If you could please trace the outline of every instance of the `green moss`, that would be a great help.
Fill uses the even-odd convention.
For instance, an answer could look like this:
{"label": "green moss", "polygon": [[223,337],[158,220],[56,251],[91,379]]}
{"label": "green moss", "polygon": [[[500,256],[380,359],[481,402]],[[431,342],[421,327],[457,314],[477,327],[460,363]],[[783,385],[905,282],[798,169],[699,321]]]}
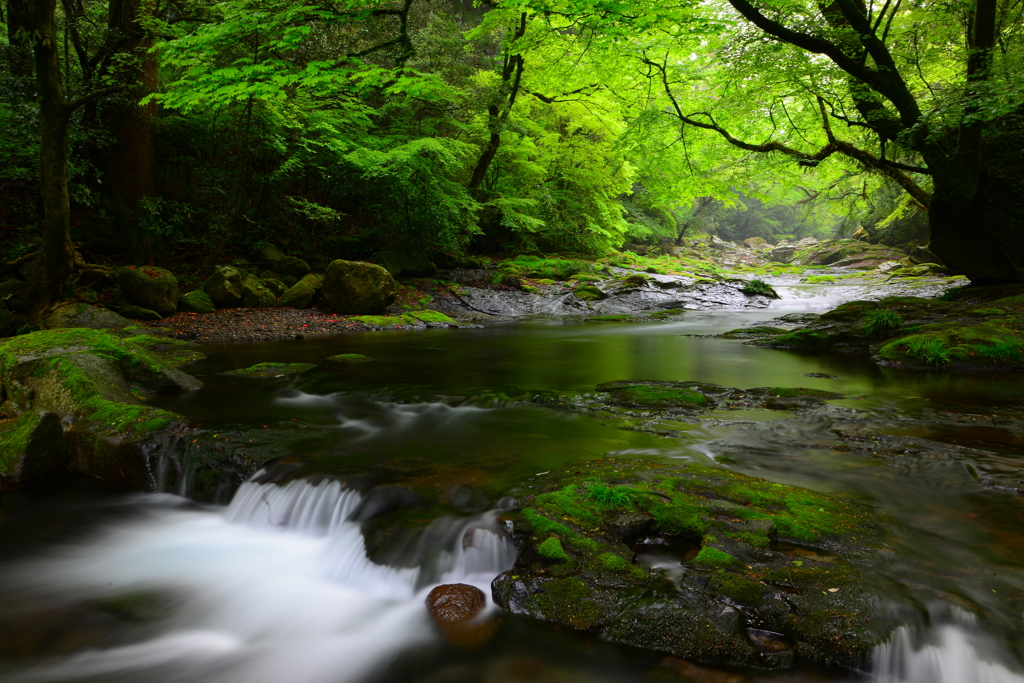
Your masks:
{"label": "green moss", "polygon": [[739,561],[732,555],[710,546],[705,546],[700,551],[690,562],[692,565],[705,568],[718,567],[726,567],[739,564]]}
{"label": "green moss", "polygon": [[780,398],[812,398],[829,400],[843,398],[843,394],[823,390],[804,388],[781,388],[776,387],[768,389],[771,395]]}
{"label": "green moss", "polygon": [[829,337],[824,333],[813,330],[804,329],[800,329],[780,336],[776,337],[770,341],[770,345],[775,346],[807,348],[817,349],[826,347],[829,343]]}
{"label": "green moss", "polygon": [[692,389],[658,385],[636,385],[627,387],[617,388],[611,391],[613,398],[620,403],[641,405],[647,407],[666,407],[687,406],[699,407],[708,405],[712,402],[703,394]]}
{"label": "green moss", "polygon": [[741,291],[747,296],[760,295],[775,299],[780,298],[776,291],[767,283],[759,279],[753,279],[745,283]]}
{"label": "green moss", "polygon": [[834,284],[835,280],[833,276],[822,275],[818,276],[811,276],[804,278],[803,282],[810,284]]}
{"label": "green moss", "polygon": [[37,411],[27,411],[16,419],[0,421],[0,474],[11,473],[11,469],[16,465],[20,457],[24,455],[28,448],[33,431],[40,422],[41,416]]}
{"label": "green moss", "polygon": [[404,325],[409,323],[405,319],[399,316],[363,315],[349,317],[349,320],[370,326],[383,327],[394,327]]}
{"label": "green moss", "polygon": [[720,570],[714,572],[712,585],[715,590],[743,605],[756,606],[762,605],[766,588],[763,584]]}
{"label": "green moss", "polygon": [[346,354],[339,354],[328,357],[324,360],[339,363],[359,363],[370,362],[374,360],[373,358],[362,354],[354,353],[348,353]]}
{"label": "green moss", "polygon": [[606,298],[607,295],[595,286],[591,285],[577,286],[573,291],[573,295],[578,299],[586,301],[593,300],[600,300]]}
{"label": "green moss", "polygon": [[628,560],[621,556],[613,553],[602,553],[597,558],[600,563],[605,567],[614,571],[627,571],[631,570],[633,566]]}
{"label": "green moss", "polygon": [[226,372],[225,374],[236,376],[249,377],[276,377],[299,374],[316,367],[314,364],[302,363],[263,362],[243,369],[238,369]]}
{"label": "green moss", "polygon": [[537,603],[543,613],[550,618],[557,616],[558,620],[566,622],[579,629],[587,629],[594,625],[600,614],[599,608],[589,599],[592,595],[591,591],[581,579],[574,577],[562,579],[551,580],[544,583],[543,592],[536,597]]}
{"label": "green moss", "polygon": [[544,557],[555,560],[569,561],[570,558],[563,548],[559,539],[555,536],[551,536],[536,547],[537,552]]}
{"label": "green moss", "polygon": [[409,312],[402,317],[411,317],[417,320],[428,323],[455,323],[450,317],[440,312],[428,309],[423,309]]}
{"label": "green moss", "polygon": [[558,280],[563,281],[575,275],[582,273],[593,273],[596,269],[594,265],[585,261],[570,259],[548,259],[521,255],[514,259],[498,263],[498,270],[507,274],[525,278]]}
{"label": "green moss", "polygon": [[600,481],[592,481],[586,483],[587,494],[589,498],[599,503],[609,507],[627,507],[632,505],[636,496],[634,491],[628,487],[618,486],[609,486]]}

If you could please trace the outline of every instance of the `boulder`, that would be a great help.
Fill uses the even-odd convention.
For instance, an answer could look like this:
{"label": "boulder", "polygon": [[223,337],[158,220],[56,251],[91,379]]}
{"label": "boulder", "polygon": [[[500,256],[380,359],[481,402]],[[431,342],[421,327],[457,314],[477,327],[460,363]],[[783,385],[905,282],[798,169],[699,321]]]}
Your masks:
{"label": "boulder", "polygon": [[432,589],[426,598],[426,605],[431,616],[441,629],[445,637],[452,645],[465,649],[475,649],[484,645],[495,633],[498,625],[494,620],[482,621],[477,618],[485,608],[487,603],[485,594],[479,589],[471,585],[458,583],[441,585]]}
{"label": "boulder", "polygon": [[127,306],[119,310],[119,314],[126,318],[144,321],[157,321],[163,318],[158,312],[138,306]]}
{"label": "boulder", "polygon": [[314,302],[322,287],[323,283],[322,279],[313,273],[305,276],[299,281],[289,288],[282,294],[278,304],[283,307],[289,307],[301,309],[307,308]]}
{"label": "boulder", "polygon": [[130,319],[106,309],[83,303],[76,303],[57,308],[42,324],[48,329],[75,328],[103,329],[114,328],[122,328],[134,324]]}
{"label": "boulder", "polygon": [[242,302],[243,286],[243,275],[239,270],[231,266],[217,267],[212,275],[204,282],[202,289],[208,294],[214,305],[218,308],[232,308],[240,306]]}
{"label": "boulder", "polygon": [[898,261],[887,261],[877,266],[876,270],[882,273],[888,273],[901,268],[904,267],[905,264]]}
{"label": "boulder", "polygon": [[746,248],[751,249],[755,249],[763,247],[767,245],[767,241],[763,238],[759,237],[751,237],[743,240],[743,244]]}
{"label": "boulder", "polygon": [[399,247],[393,247],[373,254],[367,261],[383,266],[394,277],[401,275],[416,277],[432,277],[436,272],[437,266],[421,251]]}
{"label": "boulder", "polygon": [[817,239],[813,237],[806,237],[794,243],[797,248],[802,248],[814,245],[818,243]]}
{"label": "boulder", "polygon": [[270,243],[264,242],[260,242],[256,244],[255,258],[252,260],[268,263],[273,263],[287,257],[286,255]]}
{"label": "boulder", "polygon": [[339,313],[348,314],[379,314],[397,298],[397,287],[390,273],[379,265],[362,262],[336,260],[329,264],[322,286],[323,293],[330,307]]}
{"label": "boulder", "polygon": [[179,292],[177,280],[174,275],[165,269],[152,266],[128,267],[120,267],[116,272],[117,281],[125,298],[134,306],[155,311],[163,318],[176,312],[179,298]]}
{"label": "boulder", "polygon": [[210,296],[205,292],[201,290],[195,290],[182,296],[179,300],[179,307],[180,311],[204,314],[213,312],[216,308]]}
{"label": "boulder", "polygon": [[278,260],[273,264],[272,269],[275,273],[279,273],[283,276],[291,276],[297,278],[301,278],[311,272],[310,266],[304,260],[294,257],[285,257]]}
{"label": "boulder", "polygon": [[263,285],[275,295],[275,297],[281,297],[288,288],[285,284],[278,279],[271,277],[263,277]]}
{"label": "boulder", "polygon": [[254,275],[247,275],[243,281],[242,286],[242,302],[244,307],[249,308],[261,308],[274,306],[277,302],[277,298],[270,290],[265,287],[260,279]]}
{"label": "boulder", "polygon": [[[154,466],[162,453],[171,451],[185,428],[185,417],[144,404],[140,395],[172,394],[198,389],[202,384],[144,348],[154,338],[132,337],[122,339],[107,331],[76,328],[48,330],[15,337],[0,345],[0,392],[8,398],[2,406],[6,417],[18,419],[0,435],[0,476],[7,487],[19,486],[25,476],[34,477],[68,468],[131,490],[153,490],[157,487]],[[54,421],[62,428],[58,439]]]}
{"label": "boulder", "polygon": [[926,247],[918,246],[914,246],[909,251],[909,257],[912,262],[916,264],[930,263],[937,264],[941,266],[945,265],[939,257]]}
{"label": "boulder", "polygon": [[734,248],[734,245],[731,243],[723,240],[716,236],[711,236],[710,239],[709,246],[713,249],[723,251]]}
{"label": "boulder", "polygon": [[782,245],[780,244],[772,249],[768,255],[769,262],[786,263],[791,261],[797,249],[797,247],[793,245]]}

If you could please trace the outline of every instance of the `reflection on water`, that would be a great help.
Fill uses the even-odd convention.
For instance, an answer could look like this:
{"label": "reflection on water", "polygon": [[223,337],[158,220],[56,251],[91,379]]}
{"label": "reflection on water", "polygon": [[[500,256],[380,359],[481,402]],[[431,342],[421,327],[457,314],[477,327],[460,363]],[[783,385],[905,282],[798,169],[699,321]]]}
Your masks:
{"label": "reflection on water", "polygon": [[[387,565],[372,562],[357,521],[365,498],[338,480],[243,485],[228,508],[201,508],[173,496],[87,497],[70,508],[48,503],[0,508],[0,537],[18,560],[0,560],[0,613],[74,615],[80,620],[111,614],[107,605],[144,598],[160,607],[144,618],[102,622],[88,637],[41,636],[23,650],[5,649],[5,634],[14,632],[0,621],[0,674],[5,681],[298,681],[627,681],[683,674],[693,681],[842,681],[869,676],[877,683],[1021,683],[1016,640],[1024,597],[1024,507],[1020,499],[985,484],[985,476],[1021,471],[1020,435],[1014,431],[1018,378],[960,377],[877,369],[861,358],[780,352],[707,337],[784,313],[827,310],[853,291],[791,285],[767,312],[691,311],[680,321],[651,324],[543,320],[471,330],[409,330],[275,344],[213,347],[210,359],[194,369],[207,386],[193,395],[161,399],[161,405],[186,414],[211,431],[284,424],[318,434],[295,455],[319,473],[373,471],[377,483],[430,485],[446,493],[472,489],[490,511],[433,517],[411,542],[396,545]],[[872,672],[800,671],[777,675],[715,671],[506,616],[497,637],[479,654],[447,651],[422,605],[425,592],[436,583],[459,581],[478,585],[489,595],[489,579],[512,563],[514,551],[498,519],[497,497],[509,484],[573,461],[613,454],[715,462],[776,481],[858,496],[894,521],[887,572],[923,605],[939,602],[962,611],[935,611],[925,631],[900,630],[877,652]],[[738,387],[799,386],[843,392],[849,397],[813,414],[721,412],[674,440],[602,426],[586,418],[524,402],[541,392],[581,392],[616,379],[697,380]],[[264,361],[315,362],[337,353],[364,353],[376,361],[279,381],[229,378],[219,372]],[[907,439],[932,439],[941,446],[918,455],[880,457],[870,449],[844,450],[840,434],[867,428]],[[637,542],[638,561],[671,573],[694,547],[674,548],[652,537]]]}

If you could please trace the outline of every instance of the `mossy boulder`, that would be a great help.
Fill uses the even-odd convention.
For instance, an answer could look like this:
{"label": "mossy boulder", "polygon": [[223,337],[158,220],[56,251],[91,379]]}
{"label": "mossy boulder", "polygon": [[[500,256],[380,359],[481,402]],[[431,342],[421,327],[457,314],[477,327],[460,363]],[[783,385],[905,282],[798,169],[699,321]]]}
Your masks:
{"label": "mossy boulder", "polygon": [[195,290],[182,296],[179,300],[179,307],[180,311],[202,314],[212,313],[216,308],[211,298],[205,291],[199,290]]}
{"label": "mossy boulder", "polygon": [[83,303],[77,303],[63,306],[53,311],[43,324],[48,329],[80,328],[97,329],[122,328],[133,324],[132,320],[107,309]]}
{"label": "mossy boulder", "polygon": [[214,272],[204,283],[202,288],[209,296],[217,308],[232,308],[240,306],[242,302],[244,274],[237,268],[230,266],[216,267]]}
{"label": "mossy boulder", "polygon": [[584,285],[576,287],[573,291],[573,294],[577,299],[585,301],[602,300],[608,298],[608,295],[598,287],[593,285]]}
{"label": "mossy boulder", "polygon": [[127,306],[119,309],[119,314],[126,318],[138,321],[160,321],[163,317],[156,311],[138,306]]}
{"label": "mossy boulder", "polygon": [[307,308],[313,304],[321,290],[323,282],[319,275],[310,274],[305,276],[284,292],[279,300],[278,304],[283,307],[289,307],[301,309]]}
{"label": "mossy boulder", "polygon": [[415,323],[422,323],[448,325],[456,325],[457,323],[448,316],[438,311],[427,309],[411,311],[402,316],[405,317]]}
{"label": "mossy boulder", "polygon": [[337,369],[354,364],[358,364],[370,362],[374,360],[372,357],[356,353],[348,353],[334,355],[326,358],[321,361],[322,366],[329,369]]}
{"label": "mossy boulder", "polygon": [[152,266],[142,266],[136,267],[128,266],[119,268],[116,272],[116,279],[125,298],[133,305],[145,309],[156,311],[161,318],[176,312],[179,299],[179,291],[177,279],[170,271]]}
{"label": "mossy boulder", "polygon": [[300,363],[264,362],[246,368],[229,371],[223,374],[241,377],[276,378],[300,374],[316,367],[316,364]]}
{"label": "mossy boulder", "polygon": [[385,308],[394,302],[397,296],[397,287],[391,274],[384,268],[375,264],[354,261],[336,260],[329,264],[322,286],[323,294],[328,304],[334,311],[344,314],[369,315],[381,313]]}
{"label": "mossy boulder", "polygon": [[277,297],[269,289],[265,287],[262,281],[255,275],[249,275],[243,279],[242,286],[242,303],[245,308],[262,308],[274,306],[277,302]]}
{"label": "mossy boulder", "polygon": [[707,407],[713,403],[706,395],[687,385],[670,382],[646,383],[627,381],[615,381],[597,386],[598,391],[608,392],[614,403],[621,405],[630,405],[653,408],[686,407]]}
{"label": "mossy boulder", "polygon": [[264,286],[269,290],[277,297],[283,295],[288,288],[285,284],[278,279],[271,277],[265,277],[262,281]]}
{"label": "mossy boulder", "polygon": [[0,420],[0,490],[12,489],[26,483],[63,473],[68,470],[68,457],[59,415],[50,411],[28,410],[15,419]]}
{"label": "mossy boulder", "polygon": [[12,432],[29,429],[21,421],[27,413],[52,413],[59,419],[63,432],[61,441],[40,437],[35,444],[51,444],[41,452],[24,451],[18,458],[2,467],[9,486],[19,483],[19,472],[25,472],[27,455],[52,462],[62,457],[57,450],[66,449],[69,468],[133,490],[153,490],[157,482],[151,466],[161,453],[171,451],[185,428],[184,418],[174,413],[142,404],[146,396],[178,393],[199,388],[202,384],[143,347],[150,340],[139,338],[135,344],[110,332],[79,328],[42,331],[13,338],[0,345],[0,388],[4,417],[20,420]]}
{"label": "mossy boulder", "polygon": [[294,257],[285,257],[276,261],[271,268],[275,273],[300,279],[311,272],[311,268],[307,262],[301,259]]}
{"label": "mossy boulder", "polygon": [[[520,508],[510,521],[519,556],[514,567],[492,581],[494,601],[510,612],[585,630],[609,641],[666,652],[692,661],[743,668],[783,669],[801,660],[861,669],[899,621],[914,618],[912,605],[888,594],[896,589],[869,568],[881,559],[871,548],[884,536],[882,520],[857,501],[778,484],[722,469],[696,465],[671,465],[644,460],[608,458],[542,474],[526,488],[515,492]],[[666,571],[667,556],[677,558],[675,567]]]}

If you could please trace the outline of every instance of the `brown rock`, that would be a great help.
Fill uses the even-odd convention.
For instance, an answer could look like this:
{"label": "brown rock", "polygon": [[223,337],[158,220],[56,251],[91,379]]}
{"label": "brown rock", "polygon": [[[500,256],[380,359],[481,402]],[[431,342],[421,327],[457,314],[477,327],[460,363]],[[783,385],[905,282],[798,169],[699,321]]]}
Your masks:
{"label": "brown rock", "polygon": [[463,649],[476,649],[486,644],[497,630],[499,621],[492,619],[481,620],[477,618],[486,606],[486,596],[481,590],[473,586],[459,583],[436,586],[427,596],[426,603],[428,610],[450,644]]}

